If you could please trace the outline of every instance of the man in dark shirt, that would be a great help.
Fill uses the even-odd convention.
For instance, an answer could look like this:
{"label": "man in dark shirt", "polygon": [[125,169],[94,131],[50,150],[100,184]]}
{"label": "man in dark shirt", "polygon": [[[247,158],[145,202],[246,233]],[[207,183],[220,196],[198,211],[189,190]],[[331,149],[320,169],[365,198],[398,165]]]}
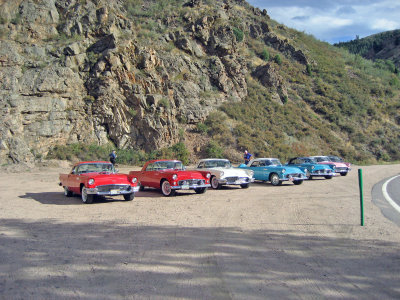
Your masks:
{"label": "man in dark shirt", "polygon": [[109,154],[110,160],[110,161],[114,166],[116,162],[116,159],[117,155],[115,150],[113,150],[112,153]]}
{"label": "man in dark shirt", "polygon": [[248,164],[252,155],[253,154],[251,154],[246,150],[245,149],[244,156],[244,161],[246,165]]}

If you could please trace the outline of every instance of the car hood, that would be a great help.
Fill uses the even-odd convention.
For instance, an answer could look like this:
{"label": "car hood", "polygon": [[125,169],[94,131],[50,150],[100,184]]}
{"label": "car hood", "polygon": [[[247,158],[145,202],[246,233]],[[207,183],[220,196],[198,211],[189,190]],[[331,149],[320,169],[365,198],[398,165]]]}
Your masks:
{"label": "car hood", "polygon": [[131,184],[128,180],[128,175],[124,174],[112,174],[92,173],[87,173],[81,176],[83,177],[87,177],[88,179],[92,178],[95,180],[95,184],[97,185],[108,184]]}
{"label": "car hood", "polygon": [[231,168],[215,167],[217,168],[201,169],[201,170],[210,172],[212,174],[221,173],[222,171],[224,175],[222,176],[227,177],[235,176],[242,177],[252,177],[252,173],[250,170],[246,170],[237,168]]}
{"label": "car hood", "polygon": [[172,170],[168,169],[170,170],[163,170],[159,171],[160,174],[164,174],[166,176],[171,176],[174,174],[176,174],[178,176],[178,180],[187,179],[204,179],[205,177],[206,176],[202,175],[206,173],[206,171],[201,172],[201,171],[180,170]]}

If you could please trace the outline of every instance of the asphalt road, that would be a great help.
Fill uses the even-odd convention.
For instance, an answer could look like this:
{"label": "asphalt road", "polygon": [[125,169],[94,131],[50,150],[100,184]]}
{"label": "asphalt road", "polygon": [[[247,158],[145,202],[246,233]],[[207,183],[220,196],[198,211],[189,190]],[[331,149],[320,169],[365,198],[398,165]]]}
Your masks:
{"label": "asphalt road", "polygon": [[373,203],[377,205],[381,210],[384,216],[395,223],[400,227],[400,175],[396,175],[385,179],[374,185],[372,192],[372,199]]}

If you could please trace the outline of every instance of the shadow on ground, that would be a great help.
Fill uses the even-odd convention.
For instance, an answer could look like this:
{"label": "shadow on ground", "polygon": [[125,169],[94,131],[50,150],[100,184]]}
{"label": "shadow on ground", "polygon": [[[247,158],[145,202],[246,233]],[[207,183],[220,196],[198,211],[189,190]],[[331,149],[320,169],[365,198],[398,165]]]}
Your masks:
{"label": "shadow on ground", "polygon": [[399,244],[370,240],[358,241],[347,239],[322,238],[312,235],[300,236],[292,231],[243,231],[237,228],[195,228],[142,226],[113,223],[87,223],[29,222],[18,219],[2,219],[0,229],[0,299],[48,299],[71,298],[99,299],[134,298],[148,298],[224,299],[235,298],[244,299],[287,298],[362,298],[399,298],[400,266]]}

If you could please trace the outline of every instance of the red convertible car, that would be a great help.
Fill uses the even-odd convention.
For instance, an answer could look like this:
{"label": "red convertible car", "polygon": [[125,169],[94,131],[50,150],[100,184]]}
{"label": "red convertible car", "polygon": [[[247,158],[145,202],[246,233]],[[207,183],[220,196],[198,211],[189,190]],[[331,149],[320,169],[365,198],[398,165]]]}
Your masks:
{"label": "red convertible car", "polygon": [[130,201],[134,199],[134,193],[138,191],[139,187],[137,182],[137,178],[124,174],[118,174],[111,163],[104,161],[89,161],[75,164],[69,174],[60,174],[60,181],[59,185],[63,186],[65,196],[70,197],[74,194],[79,194],[84,204],[91,204],[97,195],[103,195],[112,196],[123,195],[125,200]]}
{"label": "red convertible car", "polygon": [[186,190],[193,189],[196,193],[200,194],[205,192],[207,188],[211,186],[210,181],[211,174],[206,171],[186,171],[181,161],[175,160],[151,160],[144,165],[141,171],[132,171],[128,174],[132,177],[136,177],[140,183],[140,190],[144,190],[145,187],[160,189],[164,196],[173,196],[177,190]]}

